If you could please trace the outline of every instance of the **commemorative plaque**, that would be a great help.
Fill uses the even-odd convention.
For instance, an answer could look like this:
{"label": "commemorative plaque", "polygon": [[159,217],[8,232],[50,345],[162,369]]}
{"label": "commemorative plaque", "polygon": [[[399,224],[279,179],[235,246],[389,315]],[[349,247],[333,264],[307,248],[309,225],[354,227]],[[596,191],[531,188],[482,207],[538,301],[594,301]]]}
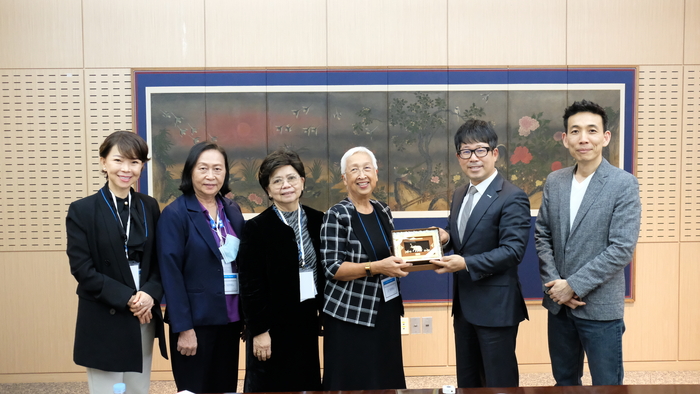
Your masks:
{"label": "commemorative plaque", "polygon": [[431,259],[441,259],[443,255],[438,228],[422,228],[424,229],[392,230],[393,248],[395,256],[399,257],[414,265],[403,270],[408,272],[426,270],[433,270],[439,268],[438,266],[429,262]]}

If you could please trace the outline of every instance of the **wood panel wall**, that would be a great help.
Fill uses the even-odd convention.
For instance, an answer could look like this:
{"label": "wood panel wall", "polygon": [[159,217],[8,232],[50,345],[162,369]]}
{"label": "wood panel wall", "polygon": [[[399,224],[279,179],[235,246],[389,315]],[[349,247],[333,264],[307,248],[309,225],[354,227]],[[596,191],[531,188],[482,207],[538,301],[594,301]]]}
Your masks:
{"label": "wood panel wall", "polygon": [[[72,363],[72,343],[77,300],[65,253],[64,217],[69,202],[97,191],[103,181],[97,166],[97,147],[110,131],[131,128],[131,67],[348,67],[602,66],[611,65],[639,66],[637,165],[644,207],[643,222],[635,269],[636,299],[627,305],[624,356],[627,369],[700,369],[700,312],[695,301],[700,297],[698,256],[700,251],[700,47],[700,0],[621,0],[617,1],[535,0],[521,3],[504,0],[283,0],[164,0],[107,2],[99,0],[0,0],[0,106],[3,148],[0,163],[0,311],[0,382],[35,382],[85,379],[84,370]],[[403,336],[404,358],[407,375],[453,374],[455,358],[449,305],[407,307],[407,317],[433,317],[433,334]],[[546,311],[538,305],[529,305],[531,319],[521,324],[517,352],[522,372],[549,372],[546,338]],[[154,379],[171,379],[168,361],[155,357]]]}

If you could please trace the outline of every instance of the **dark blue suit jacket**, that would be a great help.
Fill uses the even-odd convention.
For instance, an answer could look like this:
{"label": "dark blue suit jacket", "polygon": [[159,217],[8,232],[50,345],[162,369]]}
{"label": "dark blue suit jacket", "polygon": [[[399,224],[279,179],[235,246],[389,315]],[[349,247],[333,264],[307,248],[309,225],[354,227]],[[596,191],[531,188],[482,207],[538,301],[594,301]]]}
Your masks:
{"label": "dark blue suit jacket", "polygon": [[489,327],[513,326],[528,317],[518,276],[518,265],[522,260],[528,242],[531,216],[528,197],[522,190],[504,179],[498,174],[474,207],[467,223],[463,240],[459,239],[457,221],[459,211],[466,193],[468,185],[458,188],[453,195],[447,229],[451,238],[447,248],[464,257],[468,268],[454,273],[455,289],[453,309],[459,305],[466,320],[472,324]]}
{"label": "dark blue suit jacket", "polygon": [[[173,332],[177,333],[191,329],[197,326],[229,324],[225,296],[221,261],[222,257],[200,204],[195,195],[182,195],[164,209],[159,220],[157,233],[158,255],[166,301],[166,310],[165,321],[169,323]],[[238,237],[242,234],[244,222],[239,205],[224,197],[223,204],[226,215]]]}

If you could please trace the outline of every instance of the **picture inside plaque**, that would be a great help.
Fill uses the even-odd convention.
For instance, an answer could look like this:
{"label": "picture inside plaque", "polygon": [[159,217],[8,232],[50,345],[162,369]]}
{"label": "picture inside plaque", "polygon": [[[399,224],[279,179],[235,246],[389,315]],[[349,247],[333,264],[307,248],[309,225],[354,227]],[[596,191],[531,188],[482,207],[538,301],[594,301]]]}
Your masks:
{"label": "picture inside plaque", "polygon": [[432,259],[439,259],[443,256],[439,238],[439,233],[437,229],[415,229],[413,230],[393,230],[393,237],[395,254],[408,262],[427,262]]}
{"label": "picture inside plaque", "polygon": [[424,237],[419,238],[409,238],[403,240],[404,252],[407,254],[413,254],[417,256],[422,256],[427,254],[433,247],[431,243],[432,239],[427,239]]}

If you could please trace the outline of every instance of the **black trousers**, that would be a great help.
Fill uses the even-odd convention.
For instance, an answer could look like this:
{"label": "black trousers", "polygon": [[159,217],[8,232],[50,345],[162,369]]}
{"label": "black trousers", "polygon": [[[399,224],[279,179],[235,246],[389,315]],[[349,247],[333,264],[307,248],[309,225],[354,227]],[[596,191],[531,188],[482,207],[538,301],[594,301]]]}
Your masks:
{"label": "black trousers", "polygon": [[517,360],[515,352],[518,326],[494,327],[487,327],[474,325],[466,321],[460,308],[455,308],[454,323],[458,388],[489,387],[519,387],[519,373]]}
{"label": "black trousers", "polygon": [[195,356],[185,356],[176,350],[179,333],[173,333],[170,328],[170,347],[172,371],[178,391],[188,390],[197,393],[237,392],[238,374],[239,345],[242,322],[239,321],[225,325],[211,326],[199,326],[194,328],[197,339],[197,348]]}

